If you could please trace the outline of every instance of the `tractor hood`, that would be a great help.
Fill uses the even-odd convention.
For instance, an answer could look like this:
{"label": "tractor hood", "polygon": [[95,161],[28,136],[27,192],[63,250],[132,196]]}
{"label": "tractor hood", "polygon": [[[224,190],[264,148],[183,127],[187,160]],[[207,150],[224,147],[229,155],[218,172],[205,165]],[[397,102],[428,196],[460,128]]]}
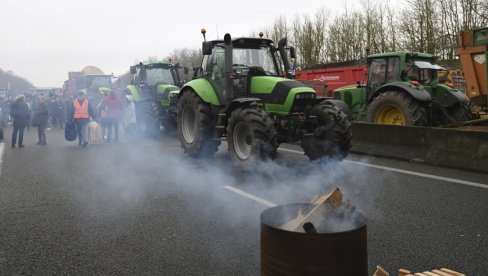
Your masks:
{"label": "tractor hood", "polygon": [[300,93],[311,93],[316,94],[315,90],[298,81],[288,79],[279,77],[260,76],[256,76],[251,78],[251,87],[250,92],[255,96],[263,99],[265,103],[280,104],[284,104],[288,97]]}
{"label": "tractor hood", "polygon": [[[264,76],[256,76],[251,79],[250,89],[251,95],[262,100],[265,105],[268,112],[274,112],[282,114],[288,114],[290,111],[296,99],[307,97],[311,99],[315,97],[316,93],[315,90],[298,81],[278,77]],[[305,94],[308,96],[301,96]]]}

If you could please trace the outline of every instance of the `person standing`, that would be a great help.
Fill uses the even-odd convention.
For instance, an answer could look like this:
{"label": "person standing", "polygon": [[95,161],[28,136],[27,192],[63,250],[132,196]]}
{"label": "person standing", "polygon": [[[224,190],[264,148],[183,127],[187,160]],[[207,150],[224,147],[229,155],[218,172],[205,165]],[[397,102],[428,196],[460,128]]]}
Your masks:
{"label": "person standing", "polygon": [[56,100],[55,111],[54,111],[56,119],[55,121],[59,126],[60,129],[64,129],[63,128],[65,121],[65,104],[61,96],[56,96]]}
{"label": "person standing", "polygon": [[104,92],[102,100],[101,99],[99,103],[97,106],[97,116],[98,116],[102,131],[102,135],[103,139],[106,139],[108,130],[107,125],[107,114],[108,116],[107,108],[108,92]]}
{"label": "person standing", "polygon": [[95,118],[92,108],[84,92],[80,91],[77,98],[73,102],[69,118],[74,119],[76,125],[79,142],[78,144],[84,147],[88,146],[88,133],[87,128],[90,121],[90,117]]}
{"label": "person standing", "polygon": [[0,110],[2,114],[2,116],[0,116],[2,119],[2,121],[0,123],[3,127],[5,129],[8,125],[10,109],[10,102],[7,96],[2,96],[4,97],[0,97]]}
{"label": "person standing", "polygon": [[112,137],[112,128],[114,129],[115,137],[114,141],[117,142],[119,135],[119,122],[123,105],[121,100],[117,97],[115,91],[112,90],[109,95],[108,99],[104,102],[107,108],[107,137],[106,142],[110,142]]}
{"label": "person standing", "polygon": [[25,101],[25,95],[20,95],[12,105],[10,111],[10,115],[13,119],[13,130],[11,143],[11,147],[14,148],[17,142],[17,134],[18,136],[18,144],[19,148],[24,147],[23,143],[23,139],[25,127],[29,124],[31,113],[29,107]]}
{"label": "person standing", "polygon": [[49,111],[48,106],[46,102],[46,98],[43,96],[39,96],[37,101],[36,108],[33,118],[33,125],[38,127],[38,141],[37,145],[46,145],[46,140],[45,129],[46,129],[49,117]]}

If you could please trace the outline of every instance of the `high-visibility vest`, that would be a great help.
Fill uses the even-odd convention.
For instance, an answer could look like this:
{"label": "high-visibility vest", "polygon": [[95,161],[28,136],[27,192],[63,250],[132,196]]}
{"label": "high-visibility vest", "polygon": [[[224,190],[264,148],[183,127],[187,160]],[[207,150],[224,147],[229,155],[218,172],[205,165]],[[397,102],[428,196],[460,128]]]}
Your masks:
{"label": "high-visibility vest", "polygon": [[81,105],[77,99],[74,102],[74,108],[75,110],[74,115],[74,119],[87,118],[89,118],[88,104],[88,100],[86,98]]}

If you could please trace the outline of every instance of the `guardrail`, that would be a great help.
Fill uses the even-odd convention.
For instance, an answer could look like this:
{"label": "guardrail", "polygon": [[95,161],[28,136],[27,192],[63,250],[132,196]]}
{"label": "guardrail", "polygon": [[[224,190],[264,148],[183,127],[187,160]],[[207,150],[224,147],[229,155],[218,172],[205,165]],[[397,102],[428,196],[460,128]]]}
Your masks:
{"label": "guardrail", "polygon": [[415,127],[361,123],[352,123],[352,131],[354,136],[352,142],[353,146],[351,150],[353,152],[386,157],[391,157],[424,162],[428,164],[437,165],[488,172],[488,131],[483,131],[456,129],[421,127]]}

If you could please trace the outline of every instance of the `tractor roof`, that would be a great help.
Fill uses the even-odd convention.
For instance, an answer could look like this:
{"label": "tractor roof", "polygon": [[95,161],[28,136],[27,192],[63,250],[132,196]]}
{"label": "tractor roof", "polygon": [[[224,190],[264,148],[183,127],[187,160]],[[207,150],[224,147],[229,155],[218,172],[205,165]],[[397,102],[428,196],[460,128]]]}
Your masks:
{"label": "tractor roof", "polygon": [[[232,43],[234,48],[258,48],[262,46],[269,46],[274,44],[273,40],[262,38],[253,38],[243,37],[240,37],[232,39]],[[210,42],[214,45],[214,46],[218,44],[224,44],[224,40],[214,40]]]}
{"label": "tractor roof", "polygon": [[138,68],[142,67],[143,66],[147,69],[157,68],[170,69],[174,67],[174,65],[170,63],[159,62],[156,62],[152,63],[146,63],[144,64],[140,63],[136,65],[134,65]]}
{"label": "tractor roof", "polygon": [[398,51],[396,52],[390,52],[374,54],[368,56],[368,59],[372,59],[386,57],[408,56],[411,57],[417,57],[425,59],[433,59],[437,58],[435,56],[431,54],[418,52],[402,51]]}

